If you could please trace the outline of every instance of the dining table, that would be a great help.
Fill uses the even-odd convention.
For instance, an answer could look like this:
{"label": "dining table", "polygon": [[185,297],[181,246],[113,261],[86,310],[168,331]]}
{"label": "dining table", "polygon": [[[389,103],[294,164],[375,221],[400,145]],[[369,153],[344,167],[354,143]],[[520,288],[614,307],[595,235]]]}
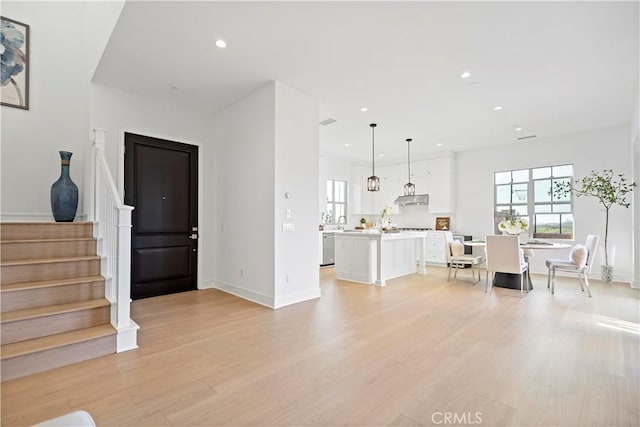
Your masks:
{"label": "dining table", "polygon": [[[533,239],[520,243],[520,248],[524,250],[525,261],[529,263],[529,257],[533,256],[533,251],[540,250],[566,249],[571,247],[571,244],[552,242],[544,240]],[[496,271],[493,281],[493,286],[519,290],[521,286],[520,282],[520,278],[518,274],[502,273]],[[468,241],[463,241],[464,245],[472,247],[486,247],[486,241],[482,240],[470,240]],[[530,270],[528,268],[527,281],[528,290],[532,290],[533,286],[530,274]]]}

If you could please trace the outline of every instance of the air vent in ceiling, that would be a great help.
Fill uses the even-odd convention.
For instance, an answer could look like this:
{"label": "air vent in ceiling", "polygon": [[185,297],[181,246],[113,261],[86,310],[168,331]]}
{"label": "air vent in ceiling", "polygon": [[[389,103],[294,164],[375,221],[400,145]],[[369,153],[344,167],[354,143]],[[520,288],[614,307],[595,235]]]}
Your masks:
{"label": "air vent in ceiling", "polygon": [[521,141],[523,140],[532,139],[537,137],[537,135],[527,135],[529,136],[518,137],[517,140]]}
{"label": "air vent in ceiling", "polygon": [[328,118],[319,122],[321,125],[326,126],[335,122],[336,122],[336,120],[332,118]]}

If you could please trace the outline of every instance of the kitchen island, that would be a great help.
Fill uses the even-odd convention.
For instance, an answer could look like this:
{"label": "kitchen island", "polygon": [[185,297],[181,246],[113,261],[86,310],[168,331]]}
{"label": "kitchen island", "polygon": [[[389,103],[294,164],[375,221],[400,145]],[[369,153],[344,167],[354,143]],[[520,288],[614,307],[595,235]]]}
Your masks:
{"label": "kitchen island", "polygon": [[[397,232],[393,233],[367,232],[352,232],[346,231],[335,235],[335,271],[338,279],[382,286],[386,285],[386,280],[418,272],[422,274],[426,274],[424,244],[425,234],[416,232]],[[420,263],[416,265],[416,246],[419,250],[420,256]]]}

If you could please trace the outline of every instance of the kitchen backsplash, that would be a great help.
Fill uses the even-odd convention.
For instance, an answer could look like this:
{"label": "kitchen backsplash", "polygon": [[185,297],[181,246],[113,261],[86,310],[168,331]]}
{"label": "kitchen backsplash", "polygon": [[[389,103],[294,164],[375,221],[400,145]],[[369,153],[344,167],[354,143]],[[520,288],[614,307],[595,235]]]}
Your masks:
{"label": "kitchen backsplash", "polygon": [[[390,216],[391,222],[399,227],[412,227],[431,228],[435,229],[435,222],[437,217],[450,217],[450,229],[455,231],[455,218],[454,214],[442,213],[429,213],[425,206],[405,206],[400,208],[401,212]],[[370,221],[375,222],[376,218],[376,215],[350,215],[348,225],[350,228],[359,225],[360,218],[364,216]]]}

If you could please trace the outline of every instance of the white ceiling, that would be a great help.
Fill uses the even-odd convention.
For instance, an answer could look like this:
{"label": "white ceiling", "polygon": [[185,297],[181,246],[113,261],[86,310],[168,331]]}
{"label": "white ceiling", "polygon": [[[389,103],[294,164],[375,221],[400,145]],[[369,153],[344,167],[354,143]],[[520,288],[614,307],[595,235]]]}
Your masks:
{"label": "white ceiling", "polygon": [[[319,98],[321,120],[331,117],[338,121],[320,129],[321,154],[365,163],[371,160],[371,132],[368,124],[376,121],[376,152],[386,155],[375,159],[380,163],[406,159],[406,138],[413,137],[412,154],[416,158],[442,151],[459,151],[507,143],[535,144],[535,139],[516,143],[516,137],[534,134],[539,138],[584,131],[628,123],[638,94],[639,2],[291,2],[276,3],[210,2],[127,2],[93,81],[148,96],[165,98],[211,115],[274,79]],[[225,50],[214,47],[217,37],[229,43]],[[466,81],[459,77],[464,70],[473,73]],[[515,124],[524,127],[520,133],[514,131]],[[504,110],[493,111],[500,104]]]}

